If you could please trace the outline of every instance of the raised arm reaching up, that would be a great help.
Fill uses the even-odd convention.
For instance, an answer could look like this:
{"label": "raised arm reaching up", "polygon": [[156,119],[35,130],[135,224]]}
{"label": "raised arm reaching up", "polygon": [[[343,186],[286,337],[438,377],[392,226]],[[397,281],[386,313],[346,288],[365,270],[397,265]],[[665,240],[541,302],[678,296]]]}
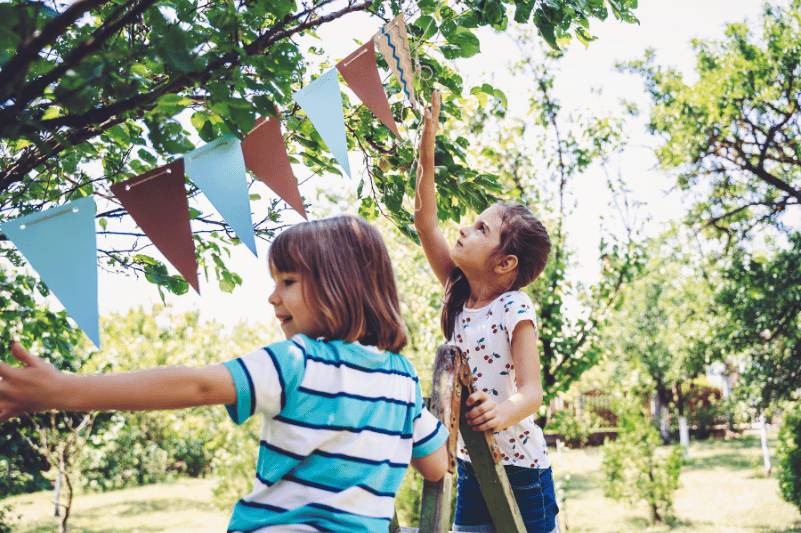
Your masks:
{"label": "raised arm reaching up", "polygon": [[438,224],[435,181],[434,157],[440,108],[440,95],[439,91],[433,91],[431,107],[424,110],[424,125],[419,146],[419,160],[416,185],[415,206],[415,227],[418,232],[423,249],[427,259],[440,283],[445,286],[448,279],[455,266],[450,257],[450,248]]}

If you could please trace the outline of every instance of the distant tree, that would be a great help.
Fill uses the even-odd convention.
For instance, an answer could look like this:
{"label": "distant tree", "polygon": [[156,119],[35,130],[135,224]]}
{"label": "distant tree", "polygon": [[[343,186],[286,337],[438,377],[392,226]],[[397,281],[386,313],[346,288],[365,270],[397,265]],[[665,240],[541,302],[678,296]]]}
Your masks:
{"label": "distant tree", "polygon": [[[626,287],[604,330],[603,344],[611,360],[629,371],[642,373],[648,377],[657,402],[657,413],[670,410],[680,420],[681,440],[686,446],[689,442],[688,421],[689,399],[688,392],[694,378],[705,374],[706,365],[720,358],[723,351],[716,343],[713,333],[721,321],[716,311],[713,291],[720,273],[702,252],[688,245],[686,232],[680,227],[650,241],[647,253],[649,259],[645,274]],[[663,439],[667,442],[667,425],[663,414]]]}
{"label": "distant tree", "polygon": [[660,140],[656,152],[661,169],[676,172],[676,187],[690,194],[693,204],[686,218],[689,224],[710,229],[731,244],[767,226],[788,234],[798,230],[796,221],[801,210],[801,55],[801,0],[791,0],[788,5],[764,4],[761,35],[755,35],[745,23],[728,24],[724,40],[694,40],[697,80],[689,85],[675,69],[657,65],[654,51],[649,51],[644,59],[621,64],[619,69],[642,76],[652,100],[648,129]]}
{"label": "distant tree", "polygon": [[[49,294],[47,288],[33,277],[0,265],[0,360],[8,363],[14,361],[7,347],[12,339],[18,340],[47,359],[61,370],[76,371],[84,360],[74,353],[74,347],[80,338],[80,332],[71,328],[64,311],[53,312],[40,303],[41,298]],[[37,439],[37,426],[46,426],[48,422],[46,415],[38,415],[33,417],[18,418],[5,423],[0,434],[0,466],[4,470],[0,475],[0,494],[9,495],[44,489],[50,483],[41,474],[50,468],[48,457],[32,448],[29,439]]]}
{"label": "distant tree", "polygon": [[[31,447],[37,452],[45,456],[56,469],[56,490],[55,494],[56,516],[60,516],[58,533],[66,533],[76,487],[75,483],[80,476],[80,457],[90,437],[97,413],[66,413],[51,411],[44,416],[45,424],[32,418],[36,439],[25,436]],[[64,485],[64,491],[60,488]]]}
{"label": "distant tree", "polygon": [[738,356],[742,363],[741,381],[736,392],[761,413],[781,401],[793,399],[795,393],[801,389],[801,232],[790,236],[789,249],[772,252],[759,252],[740,246],[734,250],[723,272],[722,286],[715,297],[725,319],[717,330],[719,341],[732,354]]}

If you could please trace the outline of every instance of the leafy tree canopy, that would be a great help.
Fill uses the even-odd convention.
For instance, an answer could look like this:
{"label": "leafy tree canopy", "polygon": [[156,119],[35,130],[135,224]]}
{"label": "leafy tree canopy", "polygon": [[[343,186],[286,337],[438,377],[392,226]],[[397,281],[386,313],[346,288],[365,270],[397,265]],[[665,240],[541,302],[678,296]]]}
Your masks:
{"label": "leafy tree canopy", "polygon": [[620,69],[642,75],[653,102],[648,128],[662,140],[656,154],[662,169],[677,171],[677,187],[693,195],[694,205],[688,216],[688,223],[709,228],[730,242],[749,236],[755,228],[773,227],[788,233],[793,231],[790,214],[801,212],[801,150],[799,130],[801,118],[801,46],[801,1],[793,0],[785,7],[766,4],[763,12],[761,36],[755,35],[745,23],[728,24],[725,40],[693,40],[698,80],[689,85],[675,69],[657,65],[653,51],[649,51],[644,59],[623,64]]}
{"label": "leafy tree canopy", "polygon": [[[331,21],[361,13],[374,21],[376,29],[403,11],[418,61],[433,74],[416,89],[427,95],[435,83],[446,90],[442,119],[459,116],[464,82],[452,66],[452,60],[481,52],[476,30],[485,25],[504,32],[512,22],[533,24],[553,48],[566,43],[572,34],[585,44],[593,38],[588,32],[590,20],[607,18],[610,12],[618,19],[633,23],[636,0],[528,0],[436,1],[316,0],[302,3],[280,0],[90,0],[39,2],[16,0],[0,6],[0,157],[0,221],[93,194],[113,201],[109,186],[174,159],[193,148],[193,134],[207,142],[229,132],[241,136],[249,131],[258,115],[274,114],[275,103],[283,109],[287,143],[294,162],[303,164],[314,173],[341,174],[314,128],[292,101],[292,94],[318,74],[307,60],[324,52],[325,42],[306,51],[299,41]],[[367,170],[359,190],[363,214],[374,217],[383,212],[410,235],[411,214],[402,205],[403,196],[412,190],[413,146],[396,140],[359,102],[345,102],[349,149],[363,155]],[[113,270],[131,269],[146,273],[150,281],[171,292],[183,293],[188,287],[181,277],[167,275],[166,267],[142,251],[141,233],[133,229],[123,209],[110,202],[110,208],[97,214],[104,234],[130,237],[129,244],[100,250],[101,264]],[[439,191],[452,196],[446,216],[457,217],[468,208],[479,209],[486,205],[496,177],[471,170],[464,162],[462,144],[447,144],[449,180]],[[223,290],[231,290],[242,281],[225,266],[226,247],[238,241],[228,226],[215,214],[192,211],[200,267],[215,272]],[[264,201],[253,207],[263,218],[254,224],[257,236],[268,239],[280,226],[280,205]],[[416,112],[394,99],[393,111],[398,122],[416,128]],[[23,260],[8,245],[1,252],[18,266]],[[392,99],[401,89],[391,80],[387,93]],[[189,182],[188,196],[196,196],[199,190]],[[334,66],[323,61],[320,69]],[[257,190],[250,199],[258,203]]]}
{"label": "leafy tree canopy", "polygon": [[726,319],[718,334],[729,355],[744,363],[741,369],[743,381],[736,390],[751,404],[763,411],[780,400],[791,400],[801,389],[801,234],[790,235],[791,249],[768,254],[752,252],[739,247],[734,251],[724,271],[723,282],[716,299]]}
{"label": "leafy tree canopy", "polygon": [[649,260],[643,276],[626,286],[604,330],[603,341],[609,357],[624,375],[630,372],[639,372],[646,376],[662,405],[671,405],[683,416],[686,411],[688,398],[684,394],[682,384],[704,374],[706,365],[720,358],[723,351],[713,333],[723,322],[714,302],[715,290],[721,274],[715,263],[690,242],[682,226],[649,241],[647,251]]}

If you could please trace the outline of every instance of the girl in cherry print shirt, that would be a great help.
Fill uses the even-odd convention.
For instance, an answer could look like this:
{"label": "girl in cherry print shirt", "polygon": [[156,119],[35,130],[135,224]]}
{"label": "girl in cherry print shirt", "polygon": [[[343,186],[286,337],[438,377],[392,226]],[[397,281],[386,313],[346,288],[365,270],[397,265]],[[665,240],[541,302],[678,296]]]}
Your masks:
{"label": "girl in cherry print shirt", "polygon": [[[470,409],[465,415],[475,431],[493,430],[500,449],[504,465],[529,533],[550,533],[558,530],[555,518],[557,511],[549,457],[543,434],[533,419],[543,400],[538,344],[537,318],[530,297],[521,291],[544,271],[551,246],[547,231],[526,207],[518,204],[495,204],[480,214],[471,226],[462,228],[454,247],[447,243],[438,225],[434,178],[434,151],[440,104],[439,94],[434,91],[431,109],[426,109],[417,179],[415,225],[428,261],[446,291],[441,323],[446,339],[460,347],[468,360],[477,390],[465,401]],[[492,532],[494,528],[461,437],[459,439],[457,505],[453,531]]]}

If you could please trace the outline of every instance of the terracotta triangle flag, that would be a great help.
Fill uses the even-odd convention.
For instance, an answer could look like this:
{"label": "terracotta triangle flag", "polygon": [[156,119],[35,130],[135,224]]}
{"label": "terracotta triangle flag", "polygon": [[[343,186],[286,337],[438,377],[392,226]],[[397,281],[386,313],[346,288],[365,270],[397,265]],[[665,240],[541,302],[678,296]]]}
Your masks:
{"label": "terracotta triangle flag", "polygon": [[241,145],[246,167],[253,172],[256,177],[264,183],[282,199],[305,218],[308,219],[298,187],[296,179],[292,172],[291,166],[278,119],[268,116],[257,119],[255,126],[242,142]]}
{"label": "terracotta triangle flag", "polygon": [[157,248],[195,290],[199,294],[196,253],[190,226],[190,217],[185,185],[184,159],[179,159],[173,162],[130,179],[110,186],[112,191],[135,221]]}
{"label": "terracotta triangle flag", "polygon": [[373,114],[380,120],[400,139],[400,135],[393,117],[378,71],[373,40],[362,46],[336,65],[338,70],[350,88]]}

